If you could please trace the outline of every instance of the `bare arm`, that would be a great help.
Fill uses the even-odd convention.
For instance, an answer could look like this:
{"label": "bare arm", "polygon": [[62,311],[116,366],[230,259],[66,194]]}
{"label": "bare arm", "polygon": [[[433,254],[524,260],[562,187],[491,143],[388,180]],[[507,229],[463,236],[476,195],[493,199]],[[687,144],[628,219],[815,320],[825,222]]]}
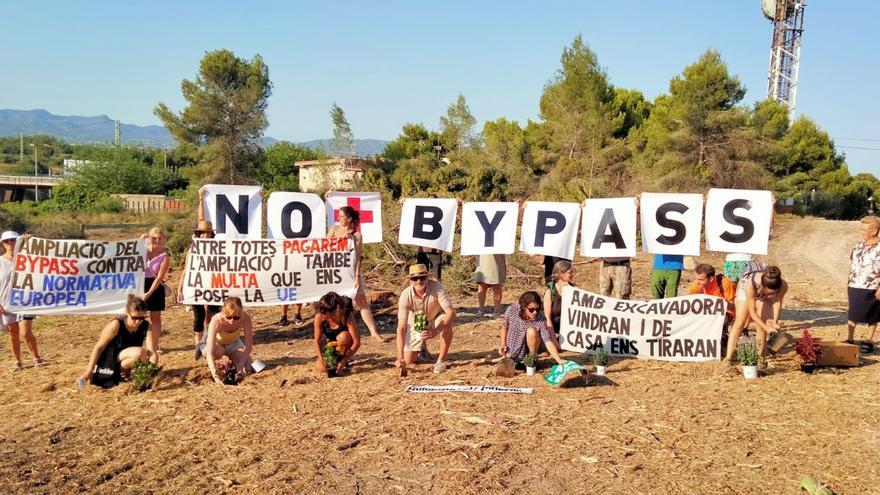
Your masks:
{"label": "bare arm", "polygon": [[203,186],[199,189],[198,194],[199,197],[197,209],[198,213],[198,220],[207,220],[205,213],[205,199],[207,191],[206,186]]}
{"label": "bare arm", "polygon": [[353,315],[349,317],[347,324],[348,331],[352,339],[352,344],[340,361],[337,368],[340,369],[351,360],[354,355],[359,349],[361,343],[359,334],[354,316]]}
{"label": "bare arm", "polygon": [[543,310],[548,328],[553,329],[552,316],[552,298],[551,289],[547,289],[544,293],[543,298]]}
{"label": "bare arm", "polygon": [[249,361],[253,348],[253,335],[252,316],[247,312],[242,312],[242,328],[244,335],[245,347],[244,351],[245,357],[245,362]]}
{"label": "bare arm", "polygon": [[179,281],[177,289],[177,301],[180,302],[183,300],[183,286],[184,286],[188,268],[189,266],[189,261],[190,247],[184,252],[184,264],[180,280]]}
{"label": "bare arm", "polygon": [[321,328],[323,322],[326,318],[321,313],[317,313],[314,318],[313,322],[314,342],[318,363],[321,370],[326,372],[326,366],[323,355],[323,350],[321,346],[321,341],[323,337],[323,332]]}
{"label": "bare arm", "polygon": [[221,379],[217,375],[215,359],[214,358],[214,349],[217,331],[218,331],[218,320],[212,318],[209,324],[206,340],[206,342],[204,354],[211,374],[215,382],[221,383]]}
{"label": "bare arm", "polygon": [[406,335],[408,320],[409,310],[406,304],[406,300],[402,295],[399,301],[398,308],[397,338],[396,340],[397,348],[398,366],[404,366],[404,342]]}
{"label": "bare arm", "polygon": [[80,377],[85,381],[89,381],[93,375],[93,371],[101,354],[107,346],[116,336],[119,330],[119,321],[114,319],[103,328],[100,336],[90,355],[89,361],[86,372]]}
{"label": "bare arm", "polygon": [[502,324],[500,336],[499,353],[502,357],[506,356],[509,350],[506,344],[506,340],[508,333],[508,324],[506,318],[503,324]]}
{"label": "bare arm", "polygon": [[154,343],[158,341],[158,336],[155,335],[156,329],[150,323],[147,319],[148,328],[147,337],[145,340],[145,348],[149,351],[150,355],[150,361],[154,364],[158,365],[159,357],[157,350],[154,346]]}
{"label": "bare arm", "polygon": [[781,319],[781,314],[784,296],[786,295],[788,288],[787,282],[783,281],[782,285],[779,291],[774,299],[773,308],[773,321],[778,331],[781,327],[780,321]]}
{"label": "bare arm", "polygon": [[[757,312],[755,291],[750,283],[746,285],[746,300],[748,312],[751,319],[761,330],[766,332],[770,329],[761,320],[760,316]],[[748,282],[745,280],[740,280],[740,283]]]}

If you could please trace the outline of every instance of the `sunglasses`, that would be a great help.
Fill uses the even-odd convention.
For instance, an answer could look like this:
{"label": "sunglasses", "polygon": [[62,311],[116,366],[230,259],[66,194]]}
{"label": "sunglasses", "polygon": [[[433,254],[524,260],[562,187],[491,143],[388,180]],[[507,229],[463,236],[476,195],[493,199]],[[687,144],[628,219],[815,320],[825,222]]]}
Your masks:
{"label": "sunglasses", "polygon": [[427,278],[427,276],[417,276],[415,277],[411,277],[410,280],[415,281],[425,281]]}
{"label": "sunglasses", "polygon": [[232,317],[227,317],[231,320],[240,320],[241,318],[241,316],[230,316]]}
{"label": "sunglasses", "polygon": [[537,312],[540,308],[541,307],[527,307],[526,309],[529,313],[533,313]]}
{"label": "sunglasses", "polygon": [[137,316],[129,315],[130,318],[135,321],[142,321],[146,319],[146,316]]}

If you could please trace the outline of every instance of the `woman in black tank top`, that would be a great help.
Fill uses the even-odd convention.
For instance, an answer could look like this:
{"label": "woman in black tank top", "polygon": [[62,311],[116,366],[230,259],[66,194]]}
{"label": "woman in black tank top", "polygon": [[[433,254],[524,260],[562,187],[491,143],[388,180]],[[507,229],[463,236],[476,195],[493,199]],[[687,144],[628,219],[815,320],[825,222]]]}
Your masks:
{"label": "woman in black tank top", "polygon": [[322,297],[317,304],[317,312],[314,319],[314,341],[317,354],[316,371],[323,374],[327,371],[323,355],[323,346],[328,342],[336,342],[336,350],[342,356],[336,368],[338,371],[346,367],[360,346],[360,339],[355,320],[353,304],[350,298],[338,295],[334,292],[330,292]]}
{"label": "woman in black tank top", "polygon": [[95,372],[99,359],[106,349],[111,348],[118,356],[116,362],[118,367],[124,371],[130,370],[136,361],[155,360],[156,355],[153,344],[154,340],[152,334],[154,330],[147,319],[147,306],[143,299],[130,295],[125,314],[115,318],[105,326],[98,340],[91,353],[86,372],[80,379],[84,382],[89,382]]}

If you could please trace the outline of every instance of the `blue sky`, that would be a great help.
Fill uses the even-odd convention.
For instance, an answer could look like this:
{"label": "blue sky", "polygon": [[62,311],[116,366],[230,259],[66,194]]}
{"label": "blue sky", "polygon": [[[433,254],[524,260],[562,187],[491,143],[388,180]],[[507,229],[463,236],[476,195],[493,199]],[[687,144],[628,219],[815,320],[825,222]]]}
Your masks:
{"label": "blue sky", "polygon": [[[43,108],[59,115],[105,115],[138,125],[159,124],[151,111],[160,100],[176,111],[184,105],[179,81],[195,76],[203,52],[226,47],[245,59],[259,53],[268,64],[274,88],[269,107],[270,137],[298,141],[332,136],[329,109],[334,100],[345,110],[356,138],[393,139],[405,122],[422,122],[432,129],[460,92],[464,94],[478,122],[503,117],[521,122],[537,118],[541,89],[558,68],[561,51],[579,32],[595,51],[614,85],[641,90],[649,99],[667,90],[669,80],[708,48],[719,49],[732,72],[738,75],[748,90],[746,101],[750,103],[765,97],[771,24],[760,14],[760,0],[723,2],[669,1],[613,2],[576,1],[510,2],[385,2],[77,1],[7,2],[0,36],[5,70],[0,83],[0,108]],[[837,140],[854,174],[867,171],[880,175],[880,150],[860,150],[851,147],[880,148],[880,101],[875,97],[880,65],[873,24],[880,16],[879,3],[866,1],[836,2],[812,0],[807,5],[797,112],[811,117]]]}

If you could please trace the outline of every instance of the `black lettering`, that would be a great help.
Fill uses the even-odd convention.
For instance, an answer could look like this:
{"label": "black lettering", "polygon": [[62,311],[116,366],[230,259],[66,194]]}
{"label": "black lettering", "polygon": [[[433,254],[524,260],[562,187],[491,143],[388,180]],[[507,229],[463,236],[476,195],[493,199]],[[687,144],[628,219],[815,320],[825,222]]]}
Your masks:
{"label": "black lettering", "polygon": [[413,237],[418,239],[431,240],[436,240],[440,238],[442,233],[441,221],[444,213],[440,207],[417,205],[415,208],[415,217],[413,225]]}
{"label": "black lettering", "polygon": [[671,236],[661,235],[656,238],[657,242],[664,245],[675,245],[680,243],[685,239],[686,233],[686,225],[680,221],[668,218],[668,213],[678,213],[683,214],[689,209],[686,205],[679,203],[664,203],[656,210],[655,219],[658,225],[664,228],[673,230],[675,233]]}
{"label": "black lettering", "polygon": [[747,210],[751,210],[751,203],[744,199],[734,199],[727,203],[723,209],[723,217],[725,221],[742,229],[742,233],[736,234],[726,231],[720,235],[721,239],[727,242],[734,243],[743,243],[747,242],[753,237],[755,228],[753,223],[750,219],[736,215],[735,210],[741,208]]}
{"label": "black lettering", "polygon": [[566,221],[565,217],[562,213],[553,211],[538,211],[537,215],[536,236],[534,245],[537,247],[543,247],[545,242],[545,237],[548,235],[561,233],[566,228]]}
{"label": "black lettering", "polygon": [[238,208],[234,208],[227,195],[216,195],[216,202],[217,232],[222,233],[228,232],[227,225],[227,220],[231,221],[238,233],[248,233],[248,227],[249,195],[238,195]]}
{"label": "black lettering", "polygon": [[592,249],[599,249],[603,243],[609,242],[614,243],[616,249],[622,249],[626,247],[625,243],[615,218],[613,209],[606,208],[604,212],[592,244]]}
{"label": "black lettering", "polygon": [[506,213],[505,211],[496,211],[491,221],[487,220],[486,212],[477,210],[475,213],[484,231],[485,236],[484,241],[484,246],[490,247],[494,247],[495,232],[500,224]]}
{"label": "black lettering", "polygon": [[[281,217],[281,228],[283,236],[288,239],[295,238],[307,238],[311,234],[312,228],[312,216],[311,211],[306,204],[299,202],[292,202],[287,204],[282,208]],[[301,216],[301,228],[297,231],[292,230],[292,217],[295,212],[299,212]]]}

